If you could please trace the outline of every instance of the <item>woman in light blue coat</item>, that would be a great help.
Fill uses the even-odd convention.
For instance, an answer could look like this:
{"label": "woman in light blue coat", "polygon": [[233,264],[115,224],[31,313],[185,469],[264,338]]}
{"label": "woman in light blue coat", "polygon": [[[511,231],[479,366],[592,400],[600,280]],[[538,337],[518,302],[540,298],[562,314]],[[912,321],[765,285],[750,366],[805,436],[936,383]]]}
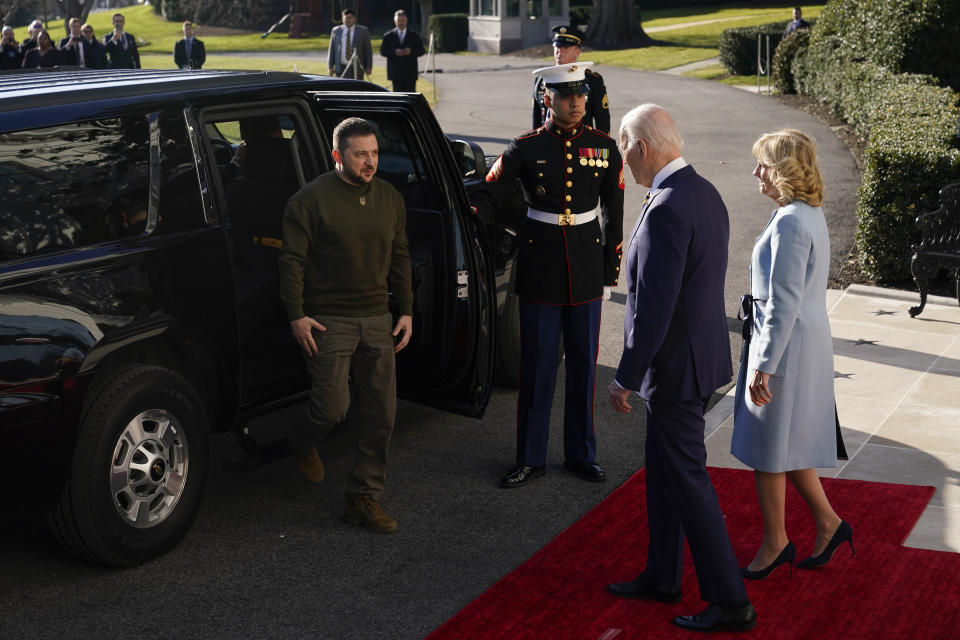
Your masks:
{"label": "woman in light blue coat", "polygon": [[815,144],[810,137],[793,129],[762,135],[752,149],[758,163],[753,175],[758,178],[760,191],[780,205],[755,243],[751,262],[752,336],[739,366],[731,453],[754,470],[764,526],[763,541],[752,562],[742,570],[745,578],[765,578],[777,565],[794,562],[797,550],[786,534],[784,510],[786,479],[791,481],[812,511],[818,532],[811,555],[797,565],[803,569],[826,565],[841,542],[849,542],[852,550],[852,528],[831,509],[815,468],[835,466],[837,461],[832,339],[825,302],[830,256],[829,235],[821,206],[824,187],[817,165]]}

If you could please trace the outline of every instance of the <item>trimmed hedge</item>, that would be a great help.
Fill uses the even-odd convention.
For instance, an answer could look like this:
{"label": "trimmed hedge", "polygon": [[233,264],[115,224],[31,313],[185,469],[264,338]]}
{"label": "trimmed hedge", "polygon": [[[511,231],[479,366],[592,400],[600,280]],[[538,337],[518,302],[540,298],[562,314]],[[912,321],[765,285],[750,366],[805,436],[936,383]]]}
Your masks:
{"label": "trimmed hedge", "polygon": [[427,33],[424,40],[428,40],[431,32],[436,33],[435,44],[436,52],[453,52],[467,50],[469,26],[468,15],[463,13],[455,13],[451,14],[433,14],[429,16],[428,21]]}
{"label": "trimmed hedge", "polygon": [[796,93],[792,64],[798,53],[805,50],[809,46],[810,29],[799,29],[784,37],[774,52],[771,64],[772,68],[771,72],[774,85],[779,92],[785,94],[791,94]]}
{"label": "trimmed hedge", "polygon": [[960,95],[949,88],[938,86],[937,79],[928,75],[897,73],[875,62],[851,63],[846,41],[835,33],[823,32],[833,24],[833,15],[821,15],[821,25],[811,33],[809,48],[799,52],[792,67],[798,91],[830,104],[835,113],[847,120],[868,142],[863,180],[858,196],[856,240],[862,273],[881,281],[908,279],[912,243],[917,241],[914,220],[917,215],[937,207],[937,194],[944,183],[955,179],[960,171],[960,138],[957,133],[960,120]]}
{"label": "trimmed hedge", "polygon": [[[738,75],[754,75],[758,73],[757,62],[757,45],[758,35],[763,36],[770,35],[771,54],[783,37],[783,33],[789,21],[783,21],[761,25],[727,29],[722,32],[719,46],[720,54],[720,61],[730,73]],[[764,37],[762,50],[763,56],[763,64],[766,64],[766,41]]]}

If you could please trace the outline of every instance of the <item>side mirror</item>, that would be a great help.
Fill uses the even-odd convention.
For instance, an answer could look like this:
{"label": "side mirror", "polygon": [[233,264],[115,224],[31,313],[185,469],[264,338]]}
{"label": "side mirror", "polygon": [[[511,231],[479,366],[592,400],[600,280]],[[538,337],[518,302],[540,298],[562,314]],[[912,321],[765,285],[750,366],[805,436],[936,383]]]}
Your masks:
{"label": "side mirror", "polygon": [[460,170],[461,177],[465,179],[471,179],[482,180],[486,172],[485,156],[482,149],[477,144],[460,140],[455,140],[450,142],[452,152]]}

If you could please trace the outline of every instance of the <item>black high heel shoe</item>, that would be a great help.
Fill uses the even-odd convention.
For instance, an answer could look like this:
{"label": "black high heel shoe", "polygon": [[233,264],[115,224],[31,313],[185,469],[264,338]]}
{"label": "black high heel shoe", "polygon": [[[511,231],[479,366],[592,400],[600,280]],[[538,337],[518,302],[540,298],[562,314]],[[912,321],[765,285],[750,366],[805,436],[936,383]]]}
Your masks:
{"label": "black high heel shoe", "polygon": [[801,561],[797,564],[798,568],[805,569],[819,568],[827,564],[834,554],[837,548],[844,542],[848,542],[850,546],[852,554],[856,555],[852,540],[853,534],[852,527],[845,521],[841,521],[841,523],[823,552],[815,556],[810,556]]}
{"label": "black high heel shoe", "polygon": [[757,580],[765,578],[778,566],[786,562],[790,564],[790,574],[792,577],[792,570],[794,561],[796,557],[796,548],[792,542],[788,540],[788,543],[773,562],[763,569],[755,571],[750,570],[744,566],[741,571],[743,578],[748,579]]}

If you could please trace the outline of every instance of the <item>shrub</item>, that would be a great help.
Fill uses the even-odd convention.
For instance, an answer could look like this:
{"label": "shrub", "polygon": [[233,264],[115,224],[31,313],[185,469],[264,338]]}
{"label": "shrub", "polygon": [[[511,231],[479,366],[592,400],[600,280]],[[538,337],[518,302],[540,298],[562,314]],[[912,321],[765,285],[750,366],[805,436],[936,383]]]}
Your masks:
{"label": "shrub", "polygon": [[779,44],[774,52],[771,65],[772,80],[778,91],[784,94],[796,93],[792,65],[798,53],[806,49],[809,44],[810,31],[806,29],[799,29],[784,37]]}
{"label": "shrub", "polygon": [[429,38],[429,33],[435,33],[435,48],[437,52],[452,52],[466,50],[468,39],[468,15],[463,13],[455,13],[451,14],[434,14],[429,17],[426,38]]}
{"label": "shrub", "polygon": [[[750,75],[758,73],[757,60],[758,36],[763,37],[769,35],[771,51],[776,48],[783,36],[783,32],[788,22],[784,21],[762,25],[727,29],[722,32],[719,46],[720,52],[720,61],[730,73],[740,75]],[[766,41],[764,37],[763,42],[763,64],[766,64]]]}
{"label": "shrub", "polygon": [[919,73],[933,75],[942,83],[960,89],[960,21],[960,3],[955,0],[927,0],[907,2],[896,0],[835,0],[824,7],[819,19],[823,23],[812,35],[811,45],[836,36],[838,53],[850,63],[873,62],[894,72]]}
{"label": "shrub", "polygon": [[862,273],[882,281],[908,279],[911,244],[917,240],[913,222],[916,216],[936,207],[938,190],[960,172],[957,127],[960,117],[960,95],[948,88],[937,86],[936,78],[924,75],[895,73],[875,63],[850,64],[837,52],[841,45],[836,36],[817,40],[811,36],[811,45],[796,56],[793,68],[798,89],[805,94],[815,96],[831,105],[834,112],[848,121],[860,135],[868,139],[863,180],[858,196],[858,228],[856,237]]}
{"label": "shrub", "polygon": [[180,22],[186,20],[188,15],[192,13],[191,3],[180,0],[163,0],[159,3],[161,6],[161,11],[164,18],[169,21]]}
{"label": "shrub", "polygon": [[928,0],[906,3],[891,0],[841,0],[827,3],[810,35],[808,48],[798,50],[791,68],[797,90],[829,104],[835,113],[846,119],[868,142],[863,180],[858,196],[856,241],[863,273],[881,281],[908,279],[911,244],[918,239],[913,222],[918,215],[936,207],[938,190],[960,172],[960,94],[942,84],[957,86],[960,76],[956,61],[960,56],[960,4],[954,0]]}

